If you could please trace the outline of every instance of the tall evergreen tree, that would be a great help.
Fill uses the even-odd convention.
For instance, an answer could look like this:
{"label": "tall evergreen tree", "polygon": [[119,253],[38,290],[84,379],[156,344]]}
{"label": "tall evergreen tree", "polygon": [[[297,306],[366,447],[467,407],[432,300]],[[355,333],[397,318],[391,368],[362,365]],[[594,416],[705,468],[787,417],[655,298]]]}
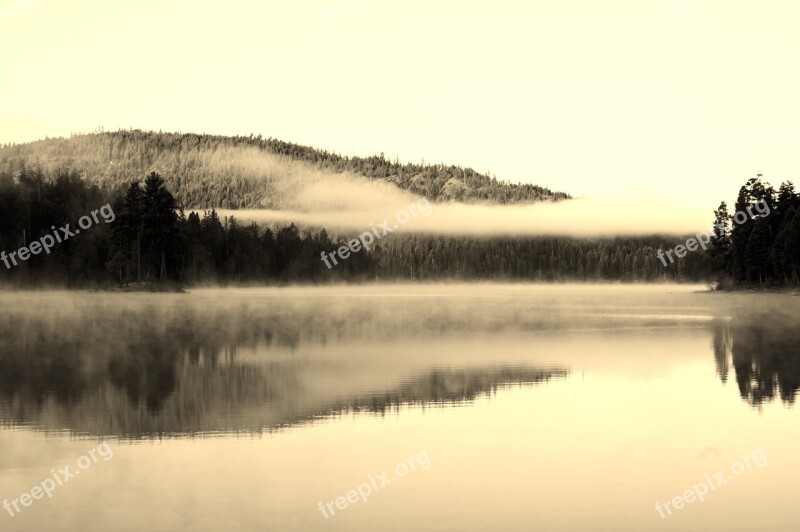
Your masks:
{"label": "tall evergreen tree", "polygon": [[732,275],[731,250],[731,246],[728,233],[729,229],[730,219],[727,209],[727,204],[723,201],[718,208],[714,212],[715,216],[713,228],[713,238],[710,244],[709,251],[712,263],[712,269],[717,277],[717,281],[721,281],[726,277]]}
{"label": "tall evergreen tree", "polygon": [[770,280],[770,248],[771,242],[769,221],[764,218],[758,218],[753,224],[753,228],[750,234],[746,248],[745,264],[746,268],[746,277],[751,280],[756,280],[760,283]]}
{"label": "tall evergreen tree", "polygon": [[111,254],[107,267],[115,277],[121,286],[134,280],[141,282],[142,231],[143,227],[143,215],[145,202],[144,193],[139,182],[130,182],[124,198],[115,202],[114,207],[117,214],[112,230]]}
{"label": "tall evergreen tree", "polygon": [[177,259],[178,232],[177,227],[178,217],[176,200],[166,187],[164,180],[159,174],[153,172],[145,179],[144,190],[144,210],[142,220],[142,237],[145,242],[144,265],[146,279],[171,280],[175,278]]}

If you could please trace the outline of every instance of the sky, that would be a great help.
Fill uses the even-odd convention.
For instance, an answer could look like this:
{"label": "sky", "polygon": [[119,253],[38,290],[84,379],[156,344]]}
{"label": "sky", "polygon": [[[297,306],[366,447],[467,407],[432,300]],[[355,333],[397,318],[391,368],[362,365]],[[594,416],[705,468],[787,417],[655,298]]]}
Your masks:
{"label": "sky", "polygon": [[654,199],[680,212],[709,212],[723,199],[731,201],[744,181],[760,172],[776,186],[785,179],[797,180],[800,167],[800,31],[800,2],[781,0],[492,1],[294,0],[191,2],[88,0],[0,0],[0,143],[25,142],[49,136],[124,128],[221,134],[260,134],[351,155],[383,154],[402,161],[456,164],[495,174],[500,179],[538,184],[585,198],[608,198],[624,208]]}

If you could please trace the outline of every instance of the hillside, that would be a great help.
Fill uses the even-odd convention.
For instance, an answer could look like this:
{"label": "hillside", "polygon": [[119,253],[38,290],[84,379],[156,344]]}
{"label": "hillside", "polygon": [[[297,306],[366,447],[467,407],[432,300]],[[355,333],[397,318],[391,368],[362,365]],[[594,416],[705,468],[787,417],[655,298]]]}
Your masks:
{"label": "hillside", "polygon": [[344,157],[325,151],[258,136],[237,137],[133,131],[84,134],[0,148],[0,175],[17,178],[24,171],[30,174],[42,174],[48,181],[60,173],[73,173],[100,187],[117,190],[153,171],[160,173],[180,204],[185,207],[252,208],[276,209],[297,207],[295,200],[307,187],[322,182],[335,187],[337,180],[370,181],[376,184],[391,185],[434,201],[458,201],[468,203],[513,204],[568,199],[567,194],[528,184],[509,184],[467,168],[439,165],[402,164],[386,160],[383,155],[370,157]]}

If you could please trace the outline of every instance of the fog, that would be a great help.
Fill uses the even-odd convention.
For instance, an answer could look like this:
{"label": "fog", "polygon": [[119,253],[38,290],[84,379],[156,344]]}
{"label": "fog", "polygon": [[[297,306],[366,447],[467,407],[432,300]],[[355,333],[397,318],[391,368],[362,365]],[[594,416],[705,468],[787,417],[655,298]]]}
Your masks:
{"label": "fog", "polygon": [[433,203],[428,216],[419,207],[410,212],[406,223],[398,223],[397,214],[419,201],[419,197],[388,182],[347,172],[337,173],[300,161],[252,148],[235,147],[206,152],[201,157],[201,168],[208,172],[238,175],[244,179],[263,182],[268,197],[261,204],[273,208],[238,210],[218,210],[221,216],[234,215],[238,220],[283,224],[293,222],[302,227],[324,228],[342,232],[361,232],[387,219],[395,231],[458,235],[555,235],[578,236],[649,235],[653,234],[680,235],[710,230],[716,205],[701,205],[689,195],[684,203],[661,197],[645,186],[622,193],[611,190],[605,195],[555,202],[540,202],[536,204],[495,206],[454,202]]}
{"label": "fog", "polygon": [[457,235],[541,235],[594,236],[672,234],[686,234],[709,230],[713,220],[713,206],[702,208],[695,205],[680,205],[646,193],[585,198],[559,202],[543,202],[525,205],[492,206],[483,204],[445,203],[431,203],[430,213],[426,216],[419,208],[410,213],[408,222],[402,224],[405,214],[397,215],[421,198],[390,184],[347,174],[327,175],[307,173],[307,181],[294,174],[291,178],[291,187],[284,187],[281,201],[282,209],[242,210],[220,210],[220,215],[234,215],[237,219],[276,223],[295,223],[301,226],[318,227],[342,231],[363,231],[388,219],[390,226],[397,225],[396,231]]}

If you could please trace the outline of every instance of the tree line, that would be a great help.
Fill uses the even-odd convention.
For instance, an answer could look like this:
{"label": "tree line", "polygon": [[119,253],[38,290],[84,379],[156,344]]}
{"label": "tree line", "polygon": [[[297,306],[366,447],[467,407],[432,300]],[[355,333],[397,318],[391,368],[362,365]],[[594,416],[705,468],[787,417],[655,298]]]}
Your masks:
{"label": "tree line", "polygon": [[499,237],[493,238],[398,234],[382,240],[372,250],[356,253],[329,271],[320,256],[346,244],[353,235],[330,235],[325,229],[301,231],[296,225],[261,227],[255,223],[243,224],[233,217],[220,218],[214,209],[185,214],[159,174],[152,173],[142,182],[131,182],[121,194],[85,182],[75,172],[61,171],[54,180],[47,180],[41,171],[22,168],[17,180],[7,173],[0,173],[0,249],[14,250],[45,234],[50,227],[72,222],[106,202],[112,204],[115,218],[112,224],[103,224],[54,248],[50,255],[38,255],[12,269],[0,268],[0,280],[21,286],[128,286],[141,283],[176,284],[358,281],[363,280],[494,279],[551,281],[555,280],[698,281],[710,275],[710,263],[706,255],[694,254],[667,270],[655,258],[656,249],[676,243],[668,237],[624,237],[609,239],[583,239],[559,237]]}
{"label": "tree line", "polygon": [[[50,255],[39,254],[12,268],[0,267],[0,282],[22,286],[126,286],[136,283],[183,284],[318,280],[325,268],[320,259],[320,253],[345,244],[328,238],[326,230],[302,235],[294,224],[274,230],[260,228],[254,223],[242,225],[233,216],[220,219],[214,209],[200,213],[192,211],[186,216],[158,173],[152,173],[142,182],[131,182],[124,193],[116,194],[86,182],[72,171],[59,172],[52,182],[39,171],[22,168],[17,180],[7,173],[0,173],[0,251],[17,249],[49,232],[51,227],[71,223],[100,206],[110,202],[116,217],[111,225],[101,224],[54,247]],[[369,256],[355,256],[325,279],[344,280],[368,269]]]}
{"label": "tree line", "polygon": [[800,283],[800,199],[791,181],[783,182],[777,191],[759,175],[750,179],[740,188],[733,213],[729,212],[726,202],[722,202],[715,212],[715,237],[709,250],[713,272],[722,287],[782,285],[796,285]]}

